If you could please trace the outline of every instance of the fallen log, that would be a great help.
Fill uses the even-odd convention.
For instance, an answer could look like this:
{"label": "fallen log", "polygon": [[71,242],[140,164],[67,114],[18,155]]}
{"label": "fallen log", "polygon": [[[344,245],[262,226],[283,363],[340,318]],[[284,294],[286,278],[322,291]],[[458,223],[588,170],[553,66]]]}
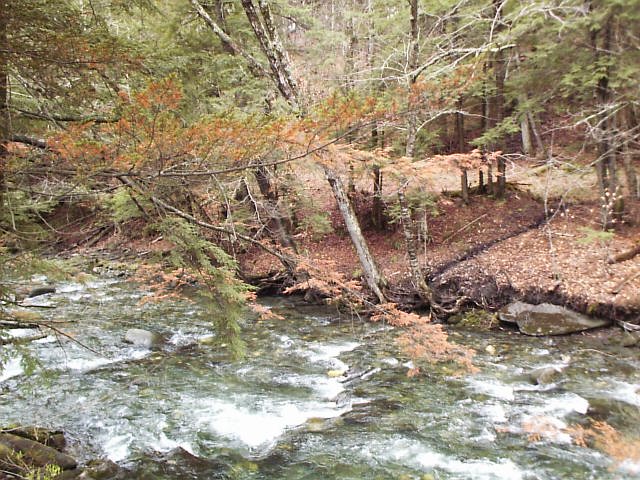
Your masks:
{"label": "fallen log", "polygon": [[610,264],[623,262],[629,260],[633,258],[640,253],[640,242],[631,248],[627,250],[621,252],[608,258],[608,263]]}

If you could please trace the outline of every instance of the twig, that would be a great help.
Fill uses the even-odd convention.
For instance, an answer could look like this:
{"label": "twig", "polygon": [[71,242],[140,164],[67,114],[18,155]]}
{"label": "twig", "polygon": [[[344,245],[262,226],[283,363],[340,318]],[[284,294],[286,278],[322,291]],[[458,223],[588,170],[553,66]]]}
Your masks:
{"label": "twig", "polygon": [[485,213],[480,216],[465,225],[450,235],[445,238],[442,242],[443,243],[447,242],[449,240],[459,233],[461,232],[470,226],[474,224],[484,217],[488,215],[488,213]]}
{"label": "twig", "polygon": [[49,335],[46,334],[35,335],[37,336],[27,337],[20,337],[4,338],[0,338],[0,345],[17,345],[29,343],[29,342],[45,338]]}
{"label": "twig", "polygon": [[640,277],[640,271],[632,273],[619,282],[616,286],[613,287],[610,292],[613,294],[618,294],[625,284],[639,277]]}

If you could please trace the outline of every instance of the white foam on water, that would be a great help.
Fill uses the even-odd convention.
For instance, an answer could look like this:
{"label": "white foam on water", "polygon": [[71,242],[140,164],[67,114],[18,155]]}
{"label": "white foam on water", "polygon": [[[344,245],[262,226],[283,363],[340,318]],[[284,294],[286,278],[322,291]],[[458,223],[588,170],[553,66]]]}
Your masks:
{"label": "white foam on water", "polygon": [[327,375],[308,375],[288,374],[277,377],[277,380],[293,386],[311,388],[318,394],[319,398],[327,400],[332,400],[345,389],[343,384],[339,382],[336,378],[332,378]]}
{"label": "white foam on water", "polygon": [[180,330],[172,334],[172,335],[167,342],[177,347],[183,347],[197,343],[202,340],[213,337],[213,333],[203,333],[185,332]]}
{"label": "white foam on water", "polygon": [[465,479],[474,480],[494,480],[498,479],[519,480],[523,479],[525,474],[514,462],[508,459],[500,459],[493,461],[482,459],[476,459],[462,460],[433,451],[426,446],[406,439],[400,439],[395,441],[379,444],[372,449],[368,448],[363,452],[373,460],[387,460],[421,469],[428,471],[438,468],[454,474],[463,475]]}
{"label": "white foam on water", "polygon": [[507,422],[506,410],[503,405],[493,403],[483,405],[479,408],[478,413],[489,421],[493,423],[503,423]]}
{"label": "white foam on water", "polygon": [[619,401],[623,401],[623,402],[640,407],[640,384],[633,384],[621,381],[612,381],[612,386],[607,393],[613,398]]}
{"label": "white foam on water", "polygon": [[494,379],[483,379],[471,378],[468,382],[469,385],[475,392],[487,395],[500,400],[509,401],[515,400],[514,389],[512,386],[504,384]]}
{"label": "white foam on water", "polygon": [[133,441],[133,434],[126,434],[124,435],[109,435],[103,445],[103,449],[108,459],[114,462],[118,462],[126,459],[129,453],[130,447]]}
{"label": "white foam on water", "polygon": [[100,357],[84,358],[80,357],[76,358],[66,359],[61,367],[63,369],[81,372],[88,372],[99,368],[106,365],[132,360],[139,360],[148,356],[152,351],[145,349],[143,350],[132,350],[126,353],[111,358],[105,357]]}
{"label": "white foam on water", "polygon": [[542,405],[531,405],[526,408],[526,412],[532,415],[544,415],[545,417],[554,416],[562,418],[572,413],[578,413],[584,415],[588,411],[589,403],[586,399],[574,393],[569,392],[546,399]]}
{"label": "white foam on water", "polygon": [[[276,401],[269,399],[263,399],[257,403],[254,399],[239,397],[237,403],[216,399],[199,399],[187,400],[184,410],[192,412],[195,423],[212,431],[225,438],[237,440],[252,449],[272,447],[279,438],[288,430],[301,425],[311,418],[331,418],[336,417],[346,412],[349,408],[336,408],[335,404],[315,401],[296,403],[289,401]],[[252,409],[245,405],[255,405]]]}
{"label": "white foam on water", "polygon": [[353,342],[346,342],[338,344],[326,344],[310,343],[308,346],[308,350],[301,352],[304,356],[308,357],[311,362],[322,363],[330,366],[335,369],[342,369],[346,370],[348,368],[346,364],[337,358],[339,355],[345,352],[351,351],[358,347],[361,343]]}
{"label": "white foam on water", "polygon": [[24,370],[21,364],[21,356],[16,356],[10,358],[2,367],[0,371],[0,383],[1,383],[13,377],[21,375],[24,371]]}
{"label": "white foam on water", "polygon": [[620,463],[617,467],[618,470],[624,473],[640,476],[640,461],[633,461],[627,459]]}
{"label": "white foam on water", "polygon": [[13,338],[26,338],[34,336],[35,332],[37,335],[38,329],[20,328],[14,329],[8,329],[2,332]]}
{"label": "white foam on water", "polygon": [[277,337],[280,342],[280,344],[281,348],[288,349],[292,347],[294,343],[294,342],[289,336],[285,335],[278,335]]}

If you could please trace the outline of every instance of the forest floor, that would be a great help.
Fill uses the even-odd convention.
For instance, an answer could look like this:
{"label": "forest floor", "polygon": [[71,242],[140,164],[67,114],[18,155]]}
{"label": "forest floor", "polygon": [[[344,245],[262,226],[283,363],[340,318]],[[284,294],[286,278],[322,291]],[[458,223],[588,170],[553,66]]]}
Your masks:
{"label": "forest floor", "polygon": [[[640,242],[640,203],[626,204],[627,213],[611,232],[603,232],[600,223],[600,207],[593,168],[576,169],[555,165],[550,168],[532,162],[509,165],[507,177],[510,183],[505,199],[497,200],[485,195],[472,195],[466,206],[459,197],[459,176],[447,165],[431,166],[433,180],[427,187],[436,200],[421,222],[423,226],[420,241],[420,262],[432,286],[444,297],[467,296],[472,304],[494,310],[515,299],[539,303],[545,301],[568,306],[583,313],[640,323],[640,255],[625,261],[610,263],[611,256],[629,249]],[[328,187],[320,174],[310,172],[308,178],[301,180],[314,209],[330,214],[332,231],[316,235],[302,231],[295,236],[300,253],[308,263],[341,274],[345,280],[363,280],[357,256]],[[352,199],[370,248],[390,284],[390,291],[407,291],[410,279],[404,239],[398,225],[390,224],[381,232],[371,226],[371,186],[364,177]],[[92,243],[90,250],[115,251],[144,258],[146,254],[170,249],[168,242],[142,236],[132,241],[130,226]],[[268,278],[282,268],[278,260],[259,249],[254,248],[237,255],[242,271],[247,277]],[[86,247],[76,247],[74,251],[86,251]],[[71,237],[64,242],[68,247],[71,243]]]}
{"label": "forest floor", "polygon": [[[628,215],[610,232],[602,232],[600,219],[601,211],[593,169],[542,168],[535,163],[510,165],[507,177],[511,183],[505,200],[496,200],[484,195],[472,195],[467,206],[459,196],[459,176],[446,166],[434,174],[429,189],[438,194],[437,201],[424,222],[426,233],[420,241],[420,261],[432,285],[441,295],[450,296],[467,295],[474,304],[487,308],[498,308],[515,299],[538,303],[545,301],[565,305],[581,312],[640,323],[640,256],[621,262],[610,263],[611,257],[640,243],[640,203],[626,204]],[[362,274],[356,253],[343,226],[340,215],[328,192],[323,195],[311,188],[317,202],[331,214],[333,232],[317,237],[301,234],[297,236],[300,251],[308,258],[308,263],[326,266],[341,273],[347,279],[360,280]],[[399,228],[391,224],[382,233],[371,228],[371,197],[359,188],[353,200],[371,250],[393,290],[409,284],[410,276],[403,236]],[[281,267],[276,260],[255,249],[240,257],[242,269],[250,275],[265,276]]]}

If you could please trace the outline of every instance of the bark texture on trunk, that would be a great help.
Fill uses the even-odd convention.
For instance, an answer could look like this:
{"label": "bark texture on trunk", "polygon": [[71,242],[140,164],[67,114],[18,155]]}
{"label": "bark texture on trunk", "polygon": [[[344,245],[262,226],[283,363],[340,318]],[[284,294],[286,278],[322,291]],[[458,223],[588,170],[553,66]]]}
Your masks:
{"label": "bark texture on trunk", "polygon": [[[618,191],[616,168],[616,154],[617,148],[614,141],[615,125],[615,118],[609,114],[608,110],[611,94],[609,82],[610,72],[607,66],[605,71],[598,81],[596,89],[596,95],[598,106],[601,112],[600,127],[597,140],[598,148],[598,158],[596,162],[596,170],[602,203],[601,213],[603,228],[608,228],[615,217],[621,217],[624,207],[624,203]],[[596,53],[596,61],[601,54],[610,55],[612,39],[612,21],[610,17],[605,20],[602,32],[602,46],[598,49],[598,37],[599,31],[591,31],[591,37],[592,45]]]}
{"label": "bark texture on trunk", "polygon": [[385,229],[383,194],[383,175],[380,166],[376,165],[373,168],[373,191],[372,220],[376,230],[381,231]]}
{"label": "bark texture on trunk", "polygon": [[407,107],[407,122],[406,126],[407,130],[406,141],[405,155],[410,158],[414,157],[417,135],[417,130],[418,120],[416,111],[418,102],[416,101],[414,89],[417,79],[415,71],[418,65],[419,47],[418,1],[419,0],[409,0],[410,6],[410,43],[408,53],[409,83],[409,87]]}
{"label": "bark texture on trunk", "polygon": [[[204,21],[218,38],[221,42],[223,47],[229,54],[242,56],[247,61],[250,69],[255,76],[268,76],[266,69],[256,59],[237,44],[215,20],[211,18],[211,17],[198,0],[190,0],[196,12]],[[218,17],[221,18],[221,9],[219,9]]]}
{"label": "bark texture on trunk", "polygon": [[631,105],[626,108],[627,112],[625,126],[626,129],[622,155],[623,159],[623,164],[629,197],[633,199],[640,199],[640,193],[638,181],[638,175],[635,166],[638,156],[634,153],[631,145],[632,139],[632,132],[637,128],[638,124],[636,116],[632,106]]}
{"label": "bark texture on trunk", "polygon": [[380,303],[385,303],[386,299],[383,291],[386,286],[386,282],[376,263],[370,251],[367,243],[362,233],[359,222],[348,196],[343,182],[337,173],[329,167],[323,166],[326,178],[332,189],[334,196],[344,221],[352,242],[355,248],[368,286]]}
{"label": "bark texture on trunk", "polygon": [[0,211],[4,211],[5,179],[6,160],[8,153],[7,146],[10,136],[10,122],[8,106],[9,96],[8,71],[8,56],[7,40],[8,16],[11,6],[9,1],[0,0]]}
{"label": "bark texture on trunk", "polygon": [[296,110],[301,111],[300,98],[298,88],[291,71],[290,62],[274,24],[269,5],[265,0],[258,0],[258,10],[254,4],[253,0],[241,0],[246,15],[257,39],[262,51],[268,60],[273,80],[284,99]]}
{"label": "bark texture on trunk", "polygon": [[261,193],[265,200],[269,218],[275,230],[276,236],[283,247],[291,249],[294,253],[298,253],[297,246],[292,236],[288,227],[287,217],[282,212],[278,201],[278,197],[272,184],[269,172],[266,167],[260,166],[253,172]]}
{"label": "bark texture on trunk", "polygon": [[400,188],[397,195],[400,208],[400,216],[403,233],[406,245],[406,250],[412,278],[412,282],[416,292],[423,301],[429,305],[435,305],[433,292],[428,285],[425,279],[425,275],[420,267],[417,250],[417,240],[410,209],[406,200],[404,192],[404,188]]}

